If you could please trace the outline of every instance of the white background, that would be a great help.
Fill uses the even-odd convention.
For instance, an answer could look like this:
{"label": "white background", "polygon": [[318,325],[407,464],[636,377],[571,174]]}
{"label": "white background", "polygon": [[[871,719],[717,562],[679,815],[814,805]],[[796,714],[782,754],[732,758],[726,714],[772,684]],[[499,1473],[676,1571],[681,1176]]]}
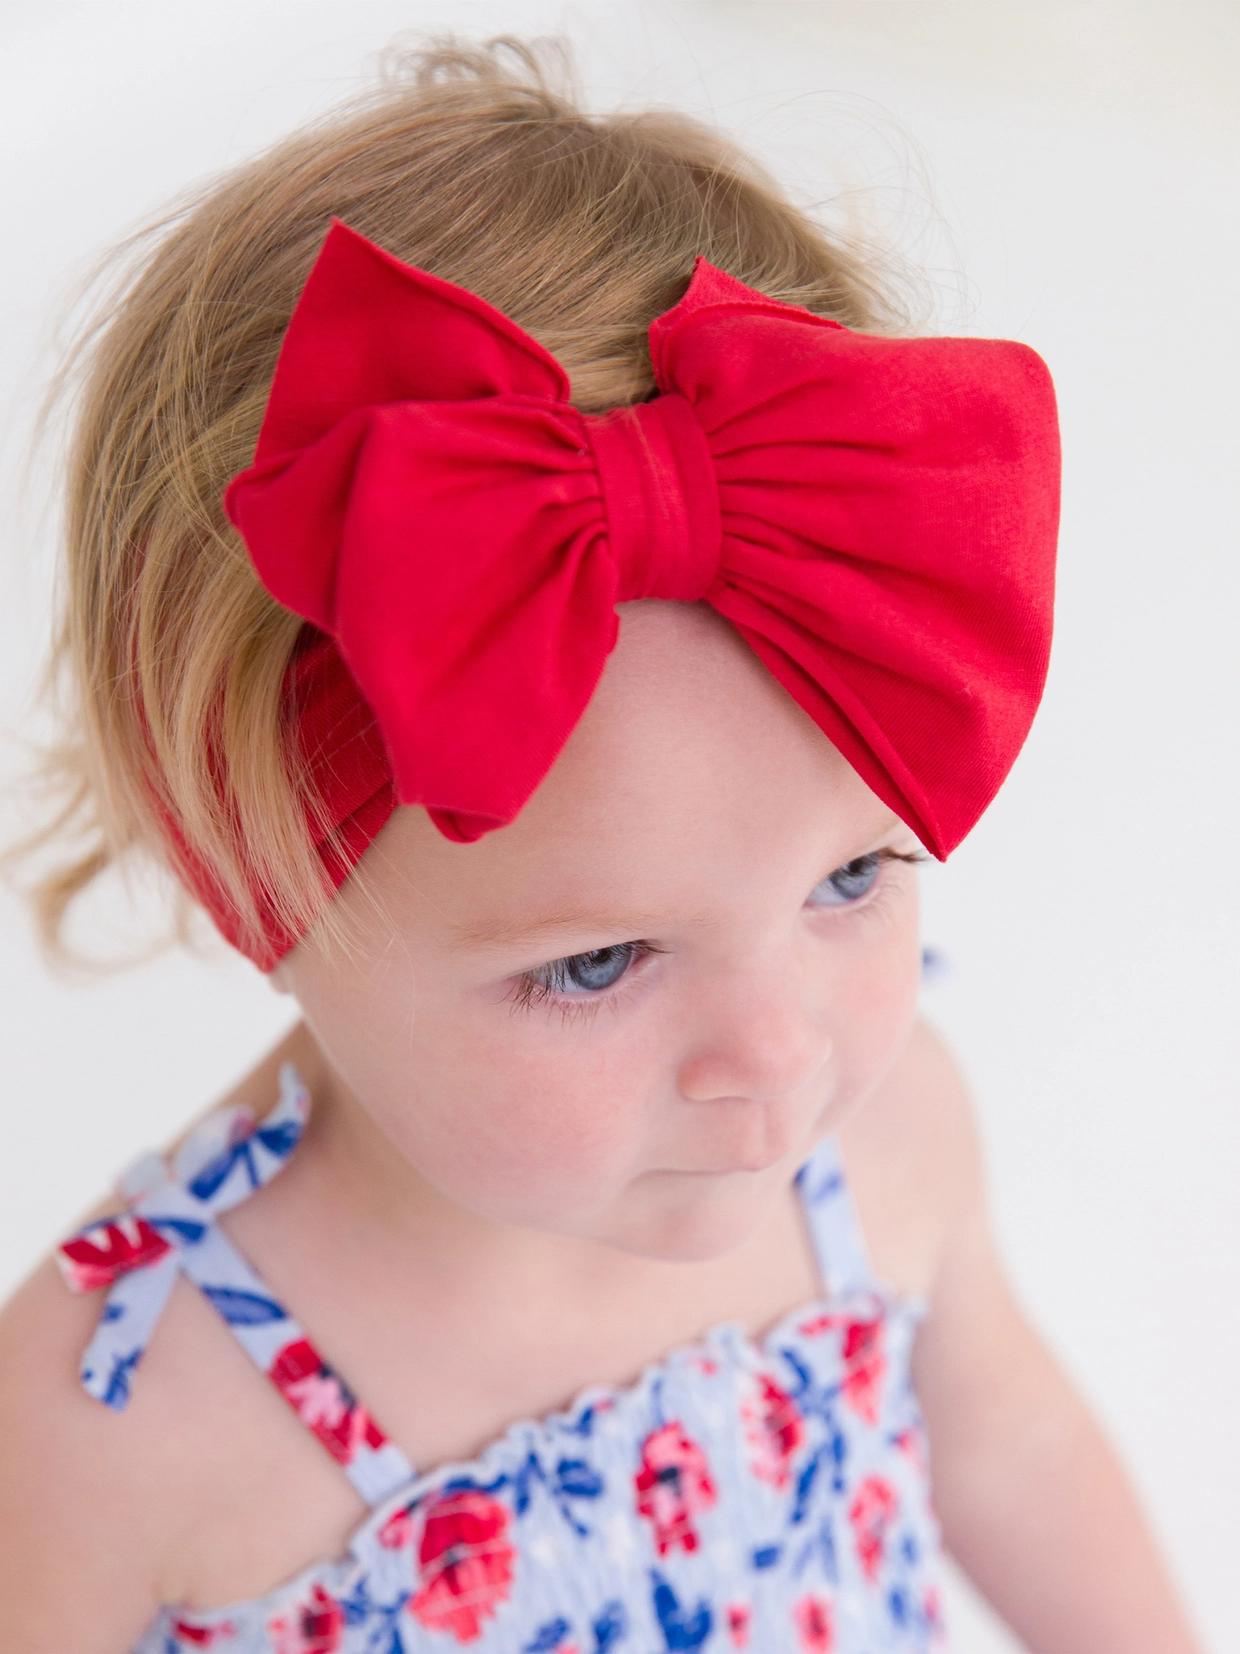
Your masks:
{"label": "white background", "polygon": [[[28,441],[57,319],[94,256],[184,186],[248,154],[358,85],[374,52],[404,28],[568,33],[595,102],[670,103],[711,116],[765,156],[803,197],[868,185],[872,212],[935,268],[940,327],[1026,339],[1049,359],[1061,396],[1067,471],[1058,641],[1045,711],[1001,801],[947,869],[928,873],[928,935],[955,960],[955,973],[929,1000],[977,1085],[1001,1237],[1024,1298],[1114,1435],[1143,1492],[1212,1649],[1235,1650],[1240,1441],[1237,1417],[1240,1124],[1237,1117],[1237,521],[1237,158],[1240,21],[1232,3],[880,0],[443,4],[363,0],[5,3],[0,11],[0,442],[0,776],[16,775],[35,725],[27,698],[46,630],[52,558]],[[176,954],[91,987],[54,982],[43,970],[17,903],[0,896],[0,1289],[15,1280],[122,1163],[224,1089],[286,1025],[288,1009],[245,964]],[[959,1647],[981,1654],[1013,1645],[958,1591]]]}

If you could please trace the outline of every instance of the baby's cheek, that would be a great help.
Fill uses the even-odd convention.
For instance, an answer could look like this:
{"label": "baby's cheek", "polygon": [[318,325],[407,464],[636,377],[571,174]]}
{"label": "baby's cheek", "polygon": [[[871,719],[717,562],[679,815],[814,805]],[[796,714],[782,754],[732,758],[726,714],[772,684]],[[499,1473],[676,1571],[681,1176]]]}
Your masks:
{"label": "baby's cheek", "polygon": [[614,1199],[640,1158],[643,1135],[642,1081],[614,1061],[601,1064],[595,1055],[565,1039],[559,1052],[542,1054],[521,1049],[521,1042],[495,1042],[475,1036],[438,1052],[436,1062],[424,1064],[418,1116],[400,1146],[424,1175],[463,1203],[498,1220],[552,1227],[570,1223]]}
{"label": "baby's cheek", "polygon": [[912,904],[879,942],[857,949],[834,977],[830,991],[833,1064],[837,1078],[836,1104],[843,1107],[869,1093],[879,1084],[904,1050],[916,1019],[921,983],[921,952],[916,910]]}

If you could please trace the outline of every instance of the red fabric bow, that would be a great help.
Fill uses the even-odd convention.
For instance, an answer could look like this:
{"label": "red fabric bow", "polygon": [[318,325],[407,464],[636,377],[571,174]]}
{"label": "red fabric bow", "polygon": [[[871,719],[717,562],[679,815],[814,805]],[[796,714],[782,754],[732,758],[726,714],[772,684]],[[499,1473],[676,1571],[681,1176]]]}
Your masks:
{"label": "red fabric bow", "polygon": [[[232,481],[225,502],[270,593],[317,628],[294,663],[287,688],[306,755],[347,872],[398,802],[423,804],[448,838],[467,842],[513,819],[550,768],[590,698],[617,633],[616,603],[641,597],[706,600],[725,617],[876,792],[940,858],[958,843],[993,797],[1025,738],[1043,686],[1050,640],[1060,460],[1053,392],[1045,365],[1028,347],[999,340],[872,337],[767,298],[699,259],[684,298],[649,328],[657,398],[595,418],[573,408],[563,368],[509,319],[470,292],[409,267],[337,221],[308,279],[286,335],[253,465]],[[272,928],[270,963],[294,941]]]}

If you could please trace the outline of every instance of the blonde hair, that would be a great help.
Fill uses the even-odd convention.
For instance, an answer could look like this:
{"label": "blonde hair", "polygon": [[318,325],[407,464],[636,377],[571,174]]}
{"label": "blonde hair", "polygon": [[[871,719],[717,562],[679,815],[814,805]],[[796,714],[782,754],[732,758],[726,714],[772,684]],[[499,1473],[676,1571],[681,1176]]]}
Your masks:
{"label": "blonde hair", "polygon": [[225,482],[251,460],[282,334],[332,216],[337,216],[402,259],[471,289],[515,319],[564,364],[577,406],[591,412],[640,401],[654,391],[645,337],[649,321],[679,299],[697,254],[771,296],[871,331],[900,325],[899,306],[869,259],[819,228],[728,140],[685,116],[668,112],[586,114],[556,82],[554,53],[506,39],[473,48],[445,41],[392,58],[374,89],[219,178],[127,246],[127,275],[80,345],[71,374],[78,404],[67,458],[64,599],[54,663],[65,700],[65,737],[44,768],[62,803],[32,845],[59,858],[30,888],[46,946],[59,950],[69,905],[108,867],[138,851],[175,866],[169,823],[237,909],[242,934],[257,935],[256,891],[295,934],[324,912],[332,888],[311,840],[316,807],[293,756],[280,689],[302,622],[268,596],[220,505]]}

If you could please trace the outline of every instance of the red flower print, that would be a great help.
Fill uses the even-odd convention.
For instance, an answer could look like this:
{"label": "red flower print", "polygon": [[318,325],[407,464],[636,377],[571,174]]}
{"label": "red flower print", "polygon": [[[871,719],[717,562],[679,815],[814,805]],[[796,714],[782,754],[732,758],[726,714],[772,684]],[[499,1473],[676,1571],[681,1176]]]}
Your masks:
{"label": "red flower print", "polygon": [[309,1340],[302,1339],[286,1345],[277,1354],[268,1373],[272,1381],[304,1423],[319,1439],[337,1461],[346,1465],[351,1463],[362,1443],[372,1448],[382,1447],[387,1439],[341,1380],[323,1360]]}
{"label": "red flower print", "polygon": [[728,1604],[726,1611],[727,1624],[732,1645],[742,1650],[748,1646],[751,1622],[751,1608],[747,1603],[739,1603]]}
{"label": "red flower print", "polygon": [[56,1256],[63,1277],[73,1292],[86,1293],[112,1284],[123,1275],[156,1261],[170,1251],[170,1244],[145,1219],[126,1214],[100,1221],[61,1245]]}
{"label": "red flower print", "polygon": [[444,1492],[427,1508],[418,1555],[422,1585],[406,1607],[427,1629],[450,1632],[458,1642],[474,1641],[481,1633],[483,1623],[509,1595],[516,1551],[506,1537],[509,1515],[503,1504],[477,1489],[467,1488]]}
{"label": "red flower print", "polygon": [[411,1548],[414,1528],[413,1518],[408,1510],[402,1508],[391,1515],[379,1529],[377,1537],[382,1547],[395,1550]]}
{"label": "red flower print", "polygon": [[881,1315],[862,1320],[850,1319],[828,1312],[817,1314],[800,1323],[798,1331],[804,1336],[818,1336],[842,1328],[841,1356],[844,1368],[843,1393],[846,1401],[863,1420],[871,1425],[877,1423],[881,1386],[886,1370],[886,1359],[883,1347],[884,1322]]}
{"label": "red flower print", "polygon": [[194,1626],[180,1620],[174,1620],[171,1629],[175,1638],[194,1647],[209,1647],[216,1642],[234,1634],[234,1627],[229,1621],[215,1626]]}
{"label": "red flower print", "polygon": [[672,1421],[651,1434],[643,1444],[641,1464],[635,1478],[638,1514],[652,1522],[658,1553],[661,1557],[678,1546],[690,1553],[698,1548],[698,1537],[691,1520],[693,1515],[716,1504],[717,1492],[704,1451],[688,1437],[679,1423]]}
{"label": "red flower print", "polygon": [[746,1438],[750,1451],[750,1466],[756,1476],[768,1482],[779,1492],[785,1492],[790,1484],[792,1459],[804,1438],[804,1425],[800,1414],[791,1397],[767,1375],[759,1374],[756,1381],[755,1391],[743,1400],[741,1409]]}
{"label": "red flower print", "polygon": [[830,1598],[812,1593],[804,1596],[794,1605],[793,1614],[804,1654],[830,1654],[834,1646],[834,1629],[833,1606]]}
{"label": "red flower print", "polygon": [[344,1615],[340,1605],[316,1584],[308,1601],[286,1614],[269,1622],[267,1630],[275,1654],[331,1654],[341,1646],[344,1626]]}
{"label": "red flower print", "polygon": [[853,1321],[845,1325],[842,1349],[844,1368],[843,1392],[846,1401],[865,1423],[877,1424],[881,1386],[886,1370],[886,1359],[882,1344],[883,1320],[878,1318],[873,1320]]}
{"label": "red flower print", "polygon": [[898,1497],[889,1482],[877,1476],[867,1476],[859,1484],[849,1509],[849,1520],[853,1529],[858,1554],[866,1577],[871,1583],[875,1581],[883,1559],[886,1534],[898,1511]]}

